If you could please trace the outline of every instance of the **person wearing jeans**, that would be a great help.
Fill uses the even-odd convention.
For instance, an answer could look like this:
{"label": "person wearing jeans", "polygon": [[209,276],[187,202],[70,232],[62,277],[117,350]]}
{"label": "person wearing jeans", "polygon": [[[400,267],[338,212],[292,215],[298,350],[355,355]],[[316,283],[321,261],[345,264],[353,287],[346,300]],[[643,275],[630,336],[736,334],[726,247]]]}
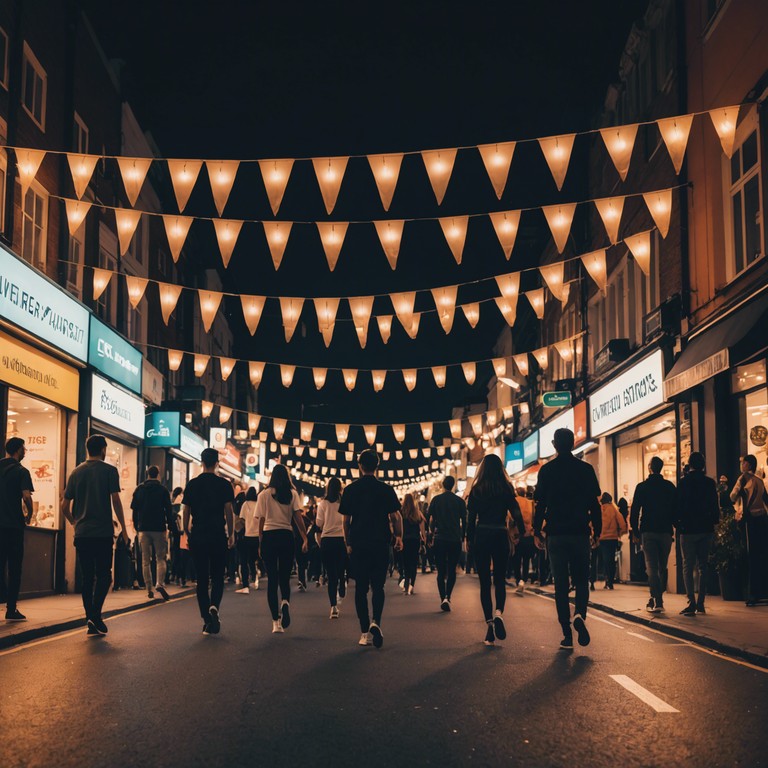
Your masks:
{"label": "person wearing jeans", "polygon": [[[605,579],[604,589],[612,590],[614,586],[617,545],[621,536],[627,532],[627,525],[617,506],[613,502],[612,495],[606,492],[601,495],[602,530],[599,539],[599,545]],[[591,582],[594,583],[594,575]]]}
{"label": "person wearing jeans", "polygon": [[428,514],[430,530],[433,535],[433,548],[437,569],[437,584],[442,610],[448,613],[451,609],[451,596],[456,580],[456,569],[461,553],[462,542],[466,534],[466,521],[467,515],[466,502],[453,492],[455,478],[448,474],[442,481],[444,492],[433,497],[430,503]]}
{"label": "person wearing jeans", "polygon": [[339,618],[338,601],[346,596],[346,585],[344,575],[347,557],[343,519],[339,512],[340,500],[342,491],[340,479],[332,476],[328,481],[324,498],[318,503],[316,519],[316,536],[319,540],[322,561],[326,571],[328,596],[330,604],[330,620]]}
{"label": "person wearing jeans", "polygon": [[630,527],[635,537],[639,534],[645,560],[650,592],[650,598],[645,609],[652,613],[659,613],[664,610],[663,595],[666,588],[668,560],[672,544],[673,525],[677,515],[677,490],[673,484],[661,475],[664,465],[661,457],[655,456],[650,461],[648,467],[650,473],[648,479],[636,485],[630,512]]}

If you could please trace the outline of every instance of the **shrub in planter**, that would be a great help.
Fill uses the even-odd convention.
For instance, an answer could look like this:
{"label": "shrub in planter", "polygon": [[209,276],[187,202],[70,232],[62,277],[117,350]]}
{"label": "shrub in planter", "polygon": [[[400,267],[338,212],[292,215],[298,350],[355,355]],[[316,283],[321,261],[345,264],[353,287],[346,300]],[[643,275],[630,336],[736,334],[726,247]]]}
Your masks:
{"label": "shrub in planter", "polygon": [[740,527],[734,513],[724,510],[721,519],[715,529],[714,543],[710,557],[710,564],[714,566],[718,573],[721,593],[724,600],[741,600],[743,596],[742,587],[742,565],[745,549],[742,539]]}

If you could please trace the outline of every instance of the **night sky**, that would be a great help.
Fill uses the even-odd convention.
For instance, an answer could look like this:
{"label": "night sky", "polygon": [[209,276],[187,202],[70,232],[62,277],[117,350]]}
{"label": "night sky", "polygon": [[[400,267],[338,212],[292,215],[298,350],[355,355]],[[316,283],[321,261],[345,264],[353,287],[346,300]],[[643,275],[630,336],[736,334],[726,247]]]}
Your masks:
{"label": "night sky", "polygon": [[[132,1],[117,19],[110,3],[83,2],[109,57],[125,60],[124,91],[143,127],[152,133],[163,156],[230,159],[348,155],[464,146],[585,130],[594,126],[608,85],[617,79],[619,59],[633,22],[641,16],[647,0],[570,2],[310,3],[193,2],[184,4]],[[436,221],[407,223],[396,272],[390,269],[372,225],[351,225],[335,271],[330,273],[315,226],[295,224],[280,271],[275,273],[263,234],[255,227],[245,228],[224,279],[226,290],[272,296],[353,296],[453,285],[536,265],[549,236],[542,214],[525,214],[512,259],[507,263],[488,219],[471,220],[462,265],[456,265]],[[444,202],[438,208],[420,157],[405,156],[391,209],[385,213],[366,159],[350,159],[335,211],[328,217],[309,161],[296,163],[277,219],[299,221],[366,221],[389,218],[421,218],[488,212],[574,201],[589,197],[577,161],[585,156],[589,139],[581,139],[563,192],[559,193],[535,144],[518,145],[503,200],[496,198],[477,151],[459,152]],[[366,349],[361,351],[344,301],[340,306],[333,343],[327,351],[318,331],[313,307],[305,305],[301,325],[290,344],[285,344],[277,302],[271,302],[254,339],[235,321],[238,357],[297,364],[368,369],[429,366],[492,357],[492,345],[505,323],[493,304],[482,305],[480,325],[473,331],[458,309],[452,333],[446,337],[434,312],[423,315],[417,340],[411,340],[395,320],[389,345],[383,345],[372,317]],[[277,369],[268,367],[259,395],[262,414],[327,422],[382,423],[449,419],[454,406],[483,401],[491,367],[479,368],[477,385],[468,388],[460,369],[449,370],[447,388],[437,390],[430,372],[421,372],[416,390],[408,394],[399,374],[390,373],[384,391],[374,394],[368,374],[360,373],[356,391],[347,393],[339,373],[329,372],[326,388],[316,392],[310,371],[297,371],[292,389],[283,390]],[[274,220],[256,165],[242,165],[224,217]],[[199,184],[186,214],[216,217],[207,184]],[[493,282],[459,290],[459,303],[496,296]],[[374,315],[392,312],[388,299],[376,299]],[[435,307],[427,293],[418,297],[416,311]],[[211,266],[221,261],[211,232]],[[521,290],[537,287],[534,275],[526,275]]]}

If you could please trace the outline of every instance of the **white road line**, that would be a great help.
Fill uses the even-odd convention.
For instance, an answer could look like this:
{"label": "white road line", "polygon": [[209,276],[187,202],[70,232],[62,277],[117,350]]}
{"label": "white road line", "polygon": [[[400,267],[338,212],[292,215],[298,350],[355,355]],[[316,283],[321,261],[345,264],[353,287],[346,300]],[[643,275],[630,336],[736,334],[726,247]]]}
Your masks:
{"label": "white road line", "polygon": [[629,631],[627,631],[627,634],[644,640],[650,642],[654,642],[652,639],[645,636],[641,634]]}
{"label": "white road line", "polygon": [[662,713],[678,713],[679,711],[659,698],[627,676],[623,675],[610,675],[611,678],[627,690],[656,711]]}
{"label": "white road line", "polygon": [[592,620],[598,621],[623,630],[625,627],[624,625],[605,619],[595,615],[594,612],[589,612],[589,619]]}

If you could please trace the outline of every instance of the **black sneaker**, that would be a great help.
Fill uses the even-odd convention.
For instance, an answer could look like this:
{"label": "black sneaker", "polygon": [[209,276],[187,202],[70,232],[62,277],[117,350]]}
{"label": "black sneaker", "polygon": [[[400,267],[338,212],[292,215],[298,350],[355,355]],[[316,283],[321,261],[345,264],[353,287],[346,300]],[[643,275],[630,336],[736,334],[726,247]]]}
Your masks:
{"label": "black sneaker", "polygon": [[497,611],[495,616],[493,620],[493,624],[496,637],[501,640],[505,640],[507,635],[503,619],[501,613]]}
{"label": "black sneaker", "polygon": [[101,636],[97,630],[94,622],[88,619],[87,624],[87,636],[90,638],[95,638]]}
{"label": "black sneaker", "polygon": [[655,603],[654,608],[652,612],[657,614],[666,611],[662,602],[656,599]]}
{"label": "black sneaker", "polygon": [[653,597],[651,597],[646,605],[646,611],[651,613],[654,612],[655,608],[655,602]]}
{"label": "black sneaker", "polygon": [[169,601],[170,597],[164,586],[158,586],[157,585],[156,590],[160,595],[162,597],[163,601]]}
{"label": "black sneaker", "polygon": [[680,615],[685,616],[695,616],[697,611],[695,606],[693,603],[689,603],[684,609],[680,611]]}
{"label": "black sneaker", "polygon": [[153,599],[154,597],[154,593],[152,590],[148,590],[147,595],[148,599]]}
{"label": "black sneaker", "polygon": [[372,638],[373,645],[378,649],[382,647],[383,643],[383,634],[379,625],[374,622],[370,625],[369,632]]}
{"label": "black sneaker", "polygon": [[108,634],[108,628],[102,618],[97,618],[92,620],[92,624],[93,623],[99,635],[104,636]]}
{"label": "black sneaker", "polygon": [[283,599],[281,607],[281,626],[286,630],[290,625],[291,621],[289,605],[289,602]]}
{"label": "black sneaker", "polygon": [[494,626],[492,620],[487,623],[487,629],[486,636],[483,642],[487,646],[493,646],[495,642]]}
{"label": "black sneaker", "polygon": [[696,608],[696,613],[701,614],[706,614],[706,610],[703,604],[701,605],[697,605]]}
{"label": "black sneaker", "polygon": [[572,635],[566,635],[560,642],[559,648],[565,650],[573,650],[574,647]]}
{"label": "black sneaker", "polygon": [[447,598],[444,598],[441,602],[440,606],[442,611],[447,612],[451,611],[450,602]]}
{"label": "black sneaker", "polygon": [[219,612],[216,606],[211,606],[209,610],[209,620],[208,625],[210,634],[218,634],[220,630],[220,623]]}
{"label": "black sneaker", "polygon": [[5,620],[11,622],[19,622],[26,621],[27,617],[21,613],[18,609],[14,608],[13,610],[7,610],[5,616]]}
{"label": "black sneaker", "polygon": [[202,633],[205,635],[210,635],[211,633],[209,623],[206,621],[203,626]]}
{"label": "black sneaker", "polygon": [[573,627],[577,633],[579,645],[584,646],[589,645],[591,639],[583,617],[577,614],[573,620]]}

